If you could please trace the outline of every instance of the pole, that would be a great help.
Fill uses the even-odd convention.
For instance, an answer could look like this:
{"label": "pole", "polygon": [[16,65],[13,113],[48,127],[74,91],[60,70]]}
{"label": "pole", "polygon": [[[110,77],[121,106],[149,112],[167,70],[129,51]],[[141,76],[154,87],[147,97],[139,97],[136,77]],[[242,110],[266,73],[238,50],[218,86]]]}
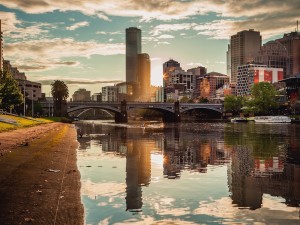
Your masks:
{"label": "pole", "polygon": [[25,90],[26,85],[25,84],[25,79],[23,84],[24,84],[23,92],[24,100],[24,106],[23,113],[24,111],[24,116],[26,116],[26,103]]}
{"label": "pole", "polygon": [[50,95],[50,91],[49,93],[49,100],[48,98],[49,102],[49,109],[48,107],[49,114],[49,118],[50,116],[50,112],[51,114],[50,107],[50,100],[51,96]]}
{"label": "pole", "polygon": [[33,97],[33,85],[32,87],[32,117],[34,117],[34,110]]}

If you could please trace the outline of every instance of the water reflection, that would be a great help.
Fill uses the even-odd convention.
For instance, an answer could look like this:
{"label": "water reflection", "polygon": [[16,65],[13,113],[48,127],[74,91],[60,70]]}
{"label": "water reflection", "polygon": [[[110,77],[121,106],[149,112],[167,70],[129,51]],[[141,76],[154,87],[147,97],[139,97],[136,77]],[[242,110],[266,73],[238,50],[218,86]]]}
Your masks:
{"label": "water reflection", "polygon": [[[104,221],[108,224],[120,223],[129,224],[140,223],[145,224],[161,221],[173,220],[175,215],[178,224],[186,223],[193,224],[203,220],[205,224],[236,223],[249,223],[249,220],[257,220],[266,223],[280,224],[286,222],[291,224],[299,222],[300,182],[300,139],[299,135],[300,125],[279,125],[233,124],[173,124],[165,125],[157,123],[150,124],[146,129],[137,124],[117,125],[110,123],[85,122],[76,124],[84,133],[83,137],[78,139],[80,144],[79,152],[84,154],[79,157],[79,163],[84,162],[88,155],[94,155],[88,161],[112,166],[110,170],[97,167],[94,172],[89,172],[81,166],[82,179],[87,179],[87,183],[94,179],[93,186],[103,187],[113,189],[118,187],[118,191],[110,194],[102,190],[94,194],[102,200],[94,205],[84,201],[87,212],[92,211],[93,207],[100,207],[104,210],[100,215],[88,214],[87,221],[91,224],[97,224]],[[111,197],[107,200],[103,199],[105,193]],[[272,216],[274,209],[278,214]],[[118,216],[114,216],[114,211],[118,212]],[[115,166],[109,164],[109,159],[112,164],[116,162]],[[115,202],[110,208],[110,202]],[[125,211],[133,213],[134,217]],[[108,154],[112,158],[105,158]],[[284,207],[293,207],[288,210]],[[125,187],[122,193],[123,183]]]}

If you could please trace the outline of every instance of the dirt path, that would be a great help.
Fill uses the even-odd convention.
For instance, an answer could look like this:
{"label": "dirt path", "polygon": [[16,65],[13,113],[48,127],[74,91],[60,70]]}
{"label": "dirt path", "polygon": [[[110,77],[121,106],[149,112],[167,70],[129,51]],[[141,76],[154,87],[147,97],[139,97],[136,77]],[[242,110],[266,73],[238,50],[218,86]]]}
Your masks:
{"label": "dirt path", "polygon": [[69,124],[53,123],[35,127],[8,132],[4,133],[0,133],[0,140],[1,144],[0,149],[2,156],[0,156],[0,225],[28,224],[59,225],[79,225],[83,224],[83,208],[80,197],[80,176],[76,162],[76,153],[77,145],[75,128]]}

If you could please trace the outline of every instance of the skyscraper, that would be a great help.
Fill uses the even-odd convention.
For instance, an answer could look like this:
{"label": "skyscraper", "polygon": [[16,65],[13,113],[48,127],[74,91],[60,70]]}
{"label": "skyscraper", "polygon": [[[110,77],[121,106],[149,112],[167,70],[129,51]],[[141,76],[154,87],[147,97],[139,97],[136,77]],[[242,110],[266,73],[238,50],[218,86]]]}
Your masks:
{"label": "skyscraper", "polygon": [[146,100],[147,94],[149,93],[150,85],[150,58],[148,54],[146,53],[142,53],[144,54],[138,54],[138,72],[137,81],[139,90],[139,94],[143,98],[139,100]]}
{"label": "skyscraper", "polygon": [[3,68],[3,43],[2,34],[1,23],[1,19],[0,21],[0,69],[2,72]]}
{"label": "skyscraper", "polygon": [[141,52],[141,30],[137,28],[133,27],[131,27],[126,29],[126,82],[132,82],[136,83],[138,78],[138,56]]}
{"label": "skyscraper", "polygon": [[259,31],[255,31],[252,29],[248,30],[241,31],[231,37],[230,44],[231,58],[230,56],[231,64],[231,83],[236,83],[237,81],[238,70],[238,66],[253,62],[255,57],[260,49],[262,40],[261,36]]}

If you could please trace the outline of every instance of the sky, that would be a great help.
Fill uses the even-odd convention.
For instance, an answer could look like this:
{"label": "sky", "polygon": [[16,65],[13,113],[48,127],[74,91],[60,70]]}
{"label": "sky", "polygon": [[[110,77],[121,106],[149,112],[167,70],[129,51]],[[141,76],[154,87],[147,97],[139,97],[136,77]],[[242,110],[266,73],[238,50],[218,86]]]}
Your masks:
{"label": "sky", "polygon": [[260,31],[263,39],[263,43],[277,38],[296,29],[296,21],[300,19],[300,0],[255,0],[251,1],[221,0],[59,0],[0,0],[0,17],[2,24],[4,47],[3,51],[4,59],[9,60],[13,66],[18,67],[20,72],[25,72],[28,80],[39,82],[43,84],[42,91],[49,97],[50,85],[54,80],[63,80],[69,87],[70,97],[78,88],[84,88],[94,93],[100,93],[102,86],[112,85],[125,80],[125,29],[129,27],[139,27],[142,31],[142,52],[150,54],[151,62],[151,85],[162,85],[162,64],[170,59],[178,61],[184,70],[199,66],[205,66],[209,73],[213,71],[226,74],[226,55],[227,47],[231,35],[243,30],[254,29]]}

